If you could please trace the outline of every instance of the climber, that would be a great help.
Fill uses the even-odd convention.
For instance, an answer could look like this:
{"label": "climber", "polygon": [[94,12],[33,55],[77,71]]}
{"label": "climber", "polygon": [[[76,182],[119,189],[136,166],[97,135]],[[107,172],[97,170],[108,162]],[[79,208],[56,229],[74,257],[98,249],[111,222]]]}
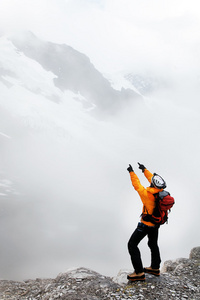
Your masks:
{"label": "climber", "polygon": [[[159,277],[161,271],[159,270],[161,261],[159,248],[157,243],[158,237],[159,225],[154,224],[149,221],[144,221],[142,217],[136,229],[133,233],[128,243],[128,248],[131,259],[132,264],[135,272],[126,277],[131,281],[145,281],[145,273],[149,273]],[[138,193],[143,203],[143,216],[146,214],[152,214],[153,210],[155,206],[155,199],[154,194],[155,194],[163,190],[166,186],[166,184],[163,178],[155,173],[153,174],[148,171],[144,165],[138,163],[139,167],[142,171],[149,182],[150,186],[146,188],[142,186],[138,177],[135,173],[131,165],[127,168],[130,174],[131,181],[134,188]],[[150,249],[151,253],[151,263],[150,267],[143,268],[143,266],[138,245],[145,236],[149,237],[148,238],[148,245]]]}

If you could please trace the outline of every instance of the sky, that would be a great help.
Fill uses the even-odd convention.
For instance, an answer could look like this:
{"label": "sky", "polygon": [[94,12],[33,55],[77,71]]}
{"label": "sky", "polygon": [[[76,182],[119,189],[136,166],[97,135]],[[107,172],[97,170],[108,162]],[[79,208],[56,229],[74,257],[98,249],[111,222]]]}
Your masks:
{"label": "sky", "polygon": [[[127,241],[138,220],[141,207],[136,205],[138,199],[131,185],[126,169],[130,162],[144,184],[146,184],[137,168],[137,161],[146,165],[152,172],[156,171],[164,177],[175,198],[176,204],[171,214],[169,224],[161,228],[160,243],[163,260],[188,255],[191,248],[199,245],[200,238],[196,230],[199,207],[198,197],[199,173],[199,123],[200,39],[200,14],[197,1],[114,0],[95,1],[81,0],[33,0],[0,0],[0,35],[15,34],[23,30],[30,30],[41,39],[61,44],[65,43],[88,56],[96,68],[106,76],[120,73],[129,72],[162,79],[167,84],[164,88],[156,90],[145,98],[141,104],[131,105],[109,120],[97,121],[79,112],[74,119],[77,103],[69,106],[68,119],[71,124],[70,133],[75,139],[68,137],[68,144],[52,143],[53,137],[42,139],[43,135],[35,135],[31,138],[27,129],[19,126],[19,118],[25,118],[26,114],[38,112],[41,118],[50,126],[52,121],[45,113],[49,108],[41,97],[42,109],[24,103],[20,96],[20,89],[15,90],[15,95],[21,105],[12,108],[19,114],[11,121],[6,111],[2,111],[2,120],[9,121],[8,131],[2,131],[1,139],[5,135],[17,134],[20,142],[13,140],[4,142],[9,150],[10,162],[6,162],[11,171],[18,171],[23,179],[20,183],[29,197],[28,203],[25,197],[9,203],[9,212],[4,201],[1,216],[5,229],[13,239],[7,239],[6,235],[2,233],[4,240],[3,253],[9,252],[10,266],[3,275],[22,279],[25,276],[53,276],[69,267],[85,265],[114,277],[120,268],[131,268],[126,246]],[[35,68],[34,79],[40,71],[41,79],[48,77],[47,87],[38,86],[45,91],[53,89],[49,83],[52,76],[31,62]],[[142,242],[141,248],[147,261],[146,253],[147,249],[146,242]],[[37,266],[40,255],[43,270],[38,270]],[[64,121],[64,115],[59,112],[60,124]],[[74,246],[67,244],[67,237],[73,242]],[[21,225],[30,224],[24,232]],[[52,257],[59,257],[58,261],[52,263]],[[55,107],[51,104],[51,118]],[[14,225],[20,235],[15,236]],[[14,220],[9,224],[5,219]],[[51,135],[56,134],[49,128]],[[65,223],[66,214],[69,222]],[[26,238],[30,243],[23,243]],[[71,265],[68,259],[71,254]],[[36,248],[36,241],[40,242]],[[13,103],[14,98],[7,107]],[[34,156],[35,161],[30,160]],[[65,182],[66,176],[69,181]]]}
{"label": "sky", "polygon": [[184,68],[189,66],[195,68],[199,62],[194,60],[198,58],[199,46],[199,39],[198,35],[200,24],[198,5],[198,1],[167,1],[145,0],[140,2],[128,0],[123,1],[101,0],[103,1],[59,0],[27,1],[1,0],[1,28],[7,32],[15,30],[31,29],[37,35],[43,39],[49,40],[60,43],[65,43],[88,55],[97,68],[103,72],[113,72],[134,67],[140,70],[142,65],[146,70],[154,68],[155,71],[160,72],[170,66],[172,69],[168,71],[173,73],[174,69],[183,68],[182,63],[184,60]]}

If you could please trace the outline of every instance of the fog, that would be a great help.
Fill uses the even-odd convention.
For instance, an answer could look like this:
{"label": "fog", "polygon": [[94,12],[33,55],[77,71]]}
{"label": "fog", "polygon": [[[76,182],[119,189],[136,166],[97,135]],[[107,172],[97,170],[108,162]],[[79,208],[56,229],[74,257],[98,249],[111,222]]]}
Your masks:
{"label": "fog", "polygon": [[[0,158],[1,175],[0,221],[1,235],[0,277],[4,279],[21,279],[54,276],[70,268],[82,266],[91,268],[103,274],[114,276],[120,269],[131,268],[131,264],[127,249],[127,242],[138,222],[142,207],[139,197],[132,187],[127,169],[130,162],[143,184],[148,185],[136,162],[143,163],[150,171],[159,173],[167,181],[167,188],[175,198],[175,204],[169,216],[169,224],[161,226],[159,241],[162,261],[179,257],[188,257],[191,247],[199,246],[200,236],[198,230],[198,212],[200,207],[198,191],[199,181],[199,130],[200,126],[199,109],[199,23],[197,7],[197,1],[190,1],[190,7],[186,1],[168,1],[167,9],[163,1],[145,1],[141,4],[131,1],[33,1],[8,1],[1,1],[1,35],[22,30],[31,30],[43,39],[58,43],[65,43],[86,54],[97,69],[105,75],[126,70],[134,73],[159,79],[163,84],[149,93],[140,101],[132,101],[108,116],[96,119],[92,113],[83,109],[81,103],[61,105],[38,97],[42,104],[37,107],[31,105],[32,101],[37,104],[37,96],[29,96],[31,101],[26,105],[20,98],[20,89],[9,91],[10,98],[1,99]],[[150,254],[145,239],[140,247],[145,265],[149,265]],[[21,98],[30,95],[21,90]],[[49,106],[53,107],[50,115],[48,110]],[[55,128],[55,123],[59,121],[59,128]],[[4,88],[2,83],[1,90],[5,96]],[[14,95],[19,102],[16,106]]]}

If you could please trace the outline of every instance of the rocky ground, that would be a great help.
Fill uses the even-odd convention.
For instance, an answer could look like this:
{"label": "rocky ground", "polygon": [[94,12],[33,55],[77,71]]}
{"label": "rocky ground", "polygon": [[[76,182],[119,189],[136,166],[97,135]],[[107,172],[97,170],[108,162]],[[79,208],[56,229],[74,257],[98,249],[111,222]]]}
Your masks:
{"label": "rocky ground", "polygon": [[126,276],[130,271],[125,270],[120,272],[116,277],[112,278],[104,276],[96,272],[84,268],[80,268],[59,274],[55,279],[39,279],[20,282],[5,280],[0,280],[0,299],[19,300],[52,300],[56,299],[65,300],[81,300],[132,299],[163,299],[161,300],[170,299],[189,300],[200,299],[200,247],[192,248],[189,258],[180,258],[174,261],[165,261],[160,278],[155,276],[146,274],[146,282],[137,282],[133,283],[127,282]]}

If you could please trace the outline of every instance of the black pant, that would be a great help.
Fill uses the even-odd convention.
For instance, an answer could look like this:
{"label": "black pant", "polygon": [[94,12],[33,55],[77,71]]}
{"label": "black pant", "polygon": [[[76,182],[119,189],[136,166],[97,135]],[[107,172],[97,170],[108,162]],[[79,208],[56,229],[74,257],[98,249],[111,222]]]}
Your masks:
{"label": "black pant", "polygon": [[136,274],[139,273],[143,272],[143,266],[140,253],[138,246],[138,245],[143,238],[147,235],[148,237],[148,245],[151,251],[151,267],[154,269],[159,269],[161,261],[160,256],[159,248],[157,243],[158,239],[158,233],[159,227],[151,227],[146,225],[142,223],[138,223],[138,225],[136,229],[133,233],[128,243],[128,247],[129,253],[131,257],[132,264],[135,270]]}

